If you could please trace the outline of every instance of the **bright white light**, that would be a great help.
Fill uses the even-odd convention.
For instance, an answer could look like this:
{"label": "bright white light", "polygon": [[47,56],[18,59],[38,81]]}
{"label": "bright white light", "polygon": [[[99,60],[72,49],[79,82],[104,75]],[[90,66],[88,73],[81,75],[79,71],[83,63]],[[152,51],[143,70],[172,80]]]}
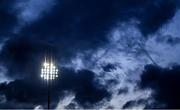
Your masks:
{"label": "bright white light", "polygon": [[42,66],[41,71],[41,78],[45,79],[46,80],[53,80],[58,77],[58,69],[52,61],[51,62],[47,62],[46,59]]}

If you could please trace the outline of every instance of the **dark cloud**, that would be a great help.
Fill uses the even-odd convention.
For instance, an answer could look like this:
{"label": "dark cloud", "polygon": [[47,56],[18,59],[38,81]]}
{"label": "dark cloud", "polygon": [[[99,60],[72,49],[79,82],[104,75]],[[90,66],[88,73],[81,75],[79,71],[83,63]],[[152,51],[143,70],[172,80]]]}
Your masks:
{"label": "dark cloud", "polygon": [[[43,54],[50,50],[52,54],[54,54],[57,59],[62,62],[68,62],[79,52],[83,53],[90,50],[89,54],[87,54],[86,60],[90,59],[91,55],[98,47],[103,45],[108,42],[107,37],[108,33],[118,22],[122,22],[127,21],[131,19],[138,19],[140,22],[139,26],[143,33],[150,33],[156,31],[161,25],[167,21],[172,17],[176,10],[176,0],[124,0],[77,0],[75,1],[71,0],[57,1],[55,6],[46,15],[41,17],[35,21],[29,24],[24,25],[20,31],[13,36],[15,37],[10,39],[3,48],[1,55],[1,61],[8,69],[8,74],[24,74],[28,73],[28,69],[36,70]],[[3,18],[0,22],[5,25],[0,30],[6,29],[6,25],[11,26],[11,23],[16,23],[14,15],[16,13],[8,13],[14,11],[8,11],[8,6],[12,8],[13,2],[9,2],[4,0],[2,0],[1,9],[2,12],[13,17],[9,17],[3,14],[2,13],[2,18]],[[9,34],[13,32],[2,31]],[[108,67],[104,68],[107,72]],[[18,13],[18,11],[15,12]]]}
{"label": "dark cloud", "polygon": [[[126,21],[133,19],[137,19],[141,22],[139,26],[143,33],[146,34],[156,31],[161,25],[165,23],[172,18],[177,9],[177,5],[179,5],[177,0],[117,0],[79,0],[75,1],[71,0],[56,0],[56,4],[50,12],[46,16],[40,17],[37,21],[32,24],[28,24],[22,31],[25,35],[37,37],[54,41],[58,39],[58,43],[61,43],[63,46],[63,41],[66,40],[72,44],[73,44],[79,48],[93,46],[92,44],[100,45],[107,41],[106,37],[105,37],[108,32],[117,22]],[[18,0],[11,1],[9,0],[0,0],[0,17],[1,17],[0,21],[1,25],[0,28],[1,32],[6,33],[13,33],[7,30],[16,24],[17,26],[17,15],[23,10],[19,10],[20,12],[14,8],[18,1]],[[78,47],[78,45],[76,41],[82,45]]]}
{"label": "dark cloud", "polygon": [[[110,31],[118,22],[122,22],[127,21],[131,19],[138,19],[140,22],[139,26],[141,30],[144,34],[148,34],[154,32],[161,26],[174,16],[176,9],[177,5],[176,0],[118,0],[85,0],[87,1],[81,0],[76,1],[68,0],[59,1],[49,14],[31,25],[29,25],[22,30],[22,32],[31,36],[37,37],[38,35],[42,39],[46,39],[51,40],[55,42],[58,38],[58,43],[62,45],[67,41],[72,44],[76,47],[80,48],[91,47],[95,46],[100,45],[107,41],[106,36],[109,30]],[[78,44],[82,44],[79,47]]]}
{"label": "dark cloud", "polygon": [[17,22],[16,14],[11,11],[13,10],[11,10],[13,5],[15,1],[7,0],[0,0],[0,25],[1,23],[0,28],[0,41],[1,39],[4,35],[9,35],[11,34],[13,29],[15,26]]}
{"label": "dark cloud", "polygon": [[[81,106],[87,108],[92,108],[94,104],[100,101],[105,98],[110,98],[110,94],[104,87],[99,85],[97,79],[95,82],[95,73],[92,72],[87,70],[82,70],[77,72],[73,71],[75,70],[62,68],[60,74],[60,78],[54,82],[52,82],[52,85],[50,89],[52,91],[51,94],[52,107],[55,107],[60,99],[67,96],[64,96],[64,91],[74,92],[75,96],[74,102],[75,101]],[[36,106],[37,105],[42,105],[46,107],[47,103],[47,85],[42,81],[35,78],[27,78],[29,79],[17,80],[16,80],[7,84],[8,83],[4,83],[0,85],[0,92],[6,96],[7,103],[1,105],[1,108],[19,108],[19,106],[15,106],[17,105],[25,105],[20,107],[22,108],[32,108]],[[16,103],[14,105],[10,106],[4,106],[12,103]]]}
{"label": "dark cloud", "polygon": [[150,3],[146,6],[149,6],[145,8],[146,12],[141,15],[144,17],[141,17],[142,21],[139,26],[141,30],[145,35],[149,33],[156,32],[159,28],[160,27],[165,23],[169,21],[174,15],[176,11],[177,7],[177,1],[175,0],[164,0],[166,1],[162,0],[151,0],[155,2],[154,3]]}
{"label": "dark cloud", "polygon": [[158,67],[151,65],[147,65],[149,66],[146,66],[144,71],[141,77],[140,87],[143,89],[152,89],[152,97],[154,101],[152,104],[147,106],[147,108],[166,108],[171,109],[180,108],[180,94],[179,96],[180,90],[179,84],[180,82],[180,66],[175,66],[168,68],[164,68]]}
{"label": "dark cloud", "polygon": [[7,76],[13,77],[17,77],[22,76],[20,77],[29,76],[27,77],[37,75],[39,69],[41,65],[41,63],[44,59],[45,55],[48,55],[48,51],[55,59],[57,52],[56,47],[47,43],[38,41],[35,41],[29,38],[20,37],[16,37],[12,39],[8,41],[7,41],[2,50],[0,56],[1,64],[2,64],[7,68],[8,68]]}
{"label": "dark cloud", "polygon": [[[177,0],[75,0],[57,0],[55,6],[43,16],[28,24],[17,23],[19,19],[16,17],[21,12],[16,11],[12,11],[12,9],[14,2],[7,0],[0,0],[0,36],[6,35],[15,36],[9,39],[4,45],[0,54],[0,63],[8,70],[6,75],[12,78],[21,77],[23,80],[16,80],[8,84],[0,84],[1,93],[5,94],[7,103],[1,105],[2,108],[12,107],[13,108],[31,108],[36,104],[46,105],[46,96],[47,87],[40,83],[39,74],[39,69],[45,54],[51,53],[54,58],[57,62],[62,61],[70,61],[77,53],[81,52],[92,51],[86,58],[88,61],[90,55],[100,47],[108,43],[107,35],[119,22],[127,22],[132,19],[137,19],[140,23],[138,24],[139,28],[144,35],[147,35],[157,31],[161,26],[172,18],[177,8]],[[73,91],[76,94],[75,101],[82,106],[86,108],[91,108],[93,104],[105,98],[111,97],[110,95],[104,87],[102,87],[94,81],[95,77],[93,72],[85,70],[75,72],[74,70],[62,69],[61,77],[52,88],[53,93],[54,107],[60,98],[56,96],[63,96],[63,90]],[[175,79],[172,81],[166,81],[163,78],[169,77],[173,79],[176,74],[173,76],[169,74],[164,76],[160,74],[164,69],[158,67],[157,71],[143,73],[141,86],[144,88],[151,88],[155,91],[154,96],[157,101],[161,103],[166,103],[168,107],[179,107],[177,106],[179,99],[175,97],[177,93],[175,88],[171,88],[172,91],[169,90],[171,83],[178,87],[173,82],[179,79]],[[116,67],[110,64],[103,67],[105,72],[110,72]],[[19,24],[23,24],[23,27],[17,29],[18,31],[14,34],[13,30],[15,26],[19,27]],[[118,82],[114,80],[109,80],[109,84],[115,84]],[[149,75],[150,73],[154,75],[154,79],[148,79]],[[120,94],[128,92],[128,90],[119,90]],[[171,97],[166,94],[175,92],[172,97]],[[166,73],[171,72],[174,68],[171,70],[166,70]],[[168,87],[164,87],[164,80]],[[69,107],[75,107],[72,103]],[[166,92],[161,96],[162,91]],[[172,43],[172,40],[168,41]],[[152,73],[154,72],[158,75]],[[147,80],[143,79],[147,78]]]}
{"label": "dark cloud", "polygon": [[[53,49],[60,60],[68,61],[78,53],[80,52],[82,53],[88,50],[95,51],[98,47],[103,45],[108,42],[107,35],[111,30],[118,22],[122,22],[127,21],[131,19],[138,19],[140,22],[139,26],[143,33],[150,33],[156,31],[160,26],[171,18],[175,12],[176,6],[175,0],[164,0],[166,1],[158,0],[122,0],[86,0],[88,1],[80,0],[76,1],[68,0],[63,1],[57,1],[56,4],[49,13],[42,17],[37,20],[31,24],[25,25],[20,32],[16,35],[15,39],[11,39],[4,47],[3,51],[1,53],[8,58],[16,54],[19,56],[25,55],[24,61],[33,59],[33,54],[35,50],[41,53],[47,48]],[[28,45],[30,49],[22,50]],[[15,64],[19,62],[14,56]],[[10,45],[14,51],[8,50]],[[26,59],[27,51],[29,51],[28,59]],[[90,59],[88,54],[86,59]],[[15,21],[12,19],[10,23]],[[35,56],[39,57],[36,53]],[[22,42],[28,42],[27,44]],[[25,47],[22,46],[24,43]],[[21,36],[20,38],[16,36]],[[15,48],[17,46],[21,47]]]}

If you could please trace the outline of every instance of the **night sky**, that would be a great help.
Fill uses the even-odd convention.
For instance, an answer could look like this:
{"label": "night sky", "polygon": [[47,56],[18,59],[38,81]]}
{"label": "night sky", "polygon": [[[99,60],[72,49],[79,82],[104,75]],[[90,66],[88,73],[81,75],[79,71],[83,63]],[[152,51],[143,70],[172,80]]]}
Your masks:
{"label": "night sky", "polygon": [[59,76],[50,87],[51,93],[51,102],[50,107],[55,110],[62,109],[130,109],[134,108],[143,109],[176,109],[180,108],[180,32],[180,0],[0,0],[0,109],[47,109],[47,102],[48,86],[43,81],[40,76],[41,66],[45,56],[51,55],[56,63],[59,70]]}

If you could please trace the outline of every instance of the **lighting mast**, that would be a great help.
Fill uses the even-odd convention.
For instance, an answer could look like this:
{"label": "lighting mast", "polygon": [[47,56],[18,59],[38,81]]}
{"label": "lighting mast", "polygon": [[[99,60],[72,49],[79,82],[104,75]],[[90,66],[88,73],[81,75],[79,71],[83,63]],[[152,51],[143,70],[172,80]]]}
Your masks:
{"label": "lighting mast", "polygon": [[51,93],[50,88],[51,82],[57,78],[58,78],[58,69],[52,59],[52,58],[49,59],[45,57],[45,59],[42,65],[41,70],[41,77],[46,83],[48,87],[48,109],[50,109],[50,91]]}

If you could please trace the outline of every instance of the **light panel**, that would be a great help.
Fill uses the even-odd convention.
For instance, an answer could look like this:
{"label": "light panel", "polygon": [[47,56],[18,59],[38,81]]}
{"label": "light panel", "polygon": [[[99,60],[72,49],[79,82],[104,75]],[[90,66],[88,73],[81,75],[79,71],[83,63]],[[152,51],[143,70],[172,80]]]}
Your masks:
{"label": "light panel", "polygon": [[51,62],[47,62],[45,58],[45,61],[42,66],[41,71],[41,78],[43,78],[45,80],[53,80],[58,77],[58,69],[52,61]]}

